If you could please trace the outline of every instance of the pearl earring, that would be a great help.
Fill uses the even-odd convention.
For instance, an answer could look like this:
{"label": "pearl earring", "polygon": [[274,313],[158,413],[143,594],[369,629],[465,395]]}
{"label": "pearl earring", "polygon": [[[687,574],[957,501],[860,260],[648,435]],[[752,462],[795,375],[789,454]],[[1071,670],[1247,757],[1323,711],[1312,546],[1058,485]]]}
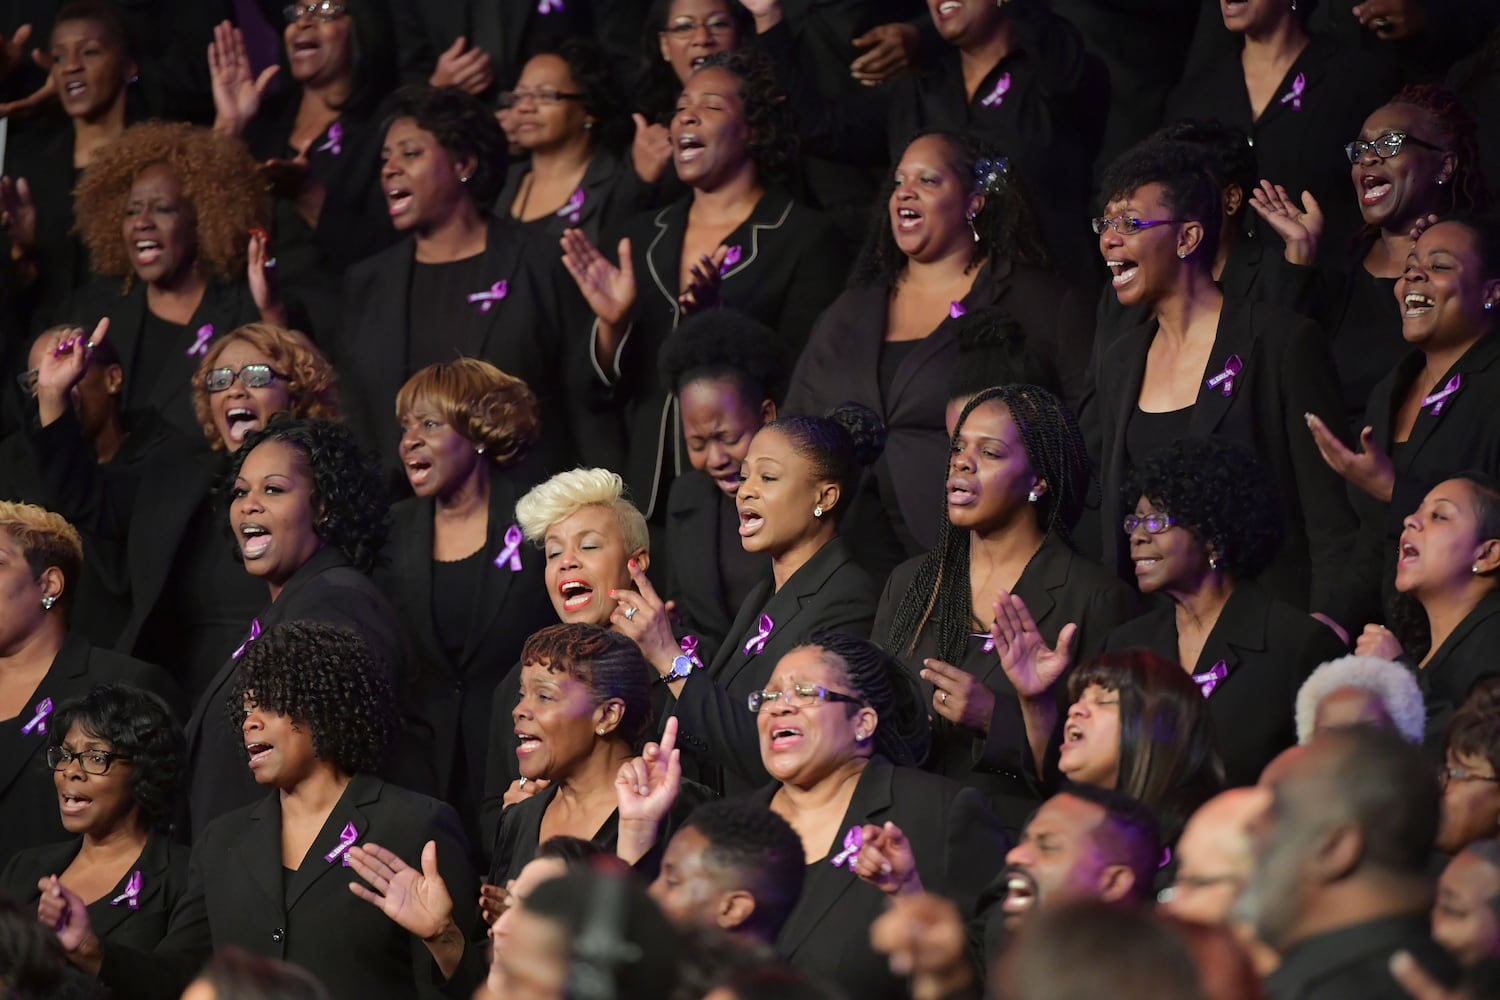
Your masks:
{"label": "pearl earring", "polygon": [[821,505],[816,505],[814,509],[814,514],[815,518],[820,518],[823,516],[824,510]]}
{"label": "pearl earring", "polygon": [[1211,569],[1217,571],[1221,566],[1221,560],[1215,555],[1211,555],[1208,561]]}
{"label": "pearl earring", "polygon": [[1494,307],[1494,301],[1489,301],[1485,303],[1484,307],[1486,311],[1491,311]]}
{"label": "pearl earring", "polygon": [[596,729],[597,735],[604,736],[605,731],[602,727]]}
{"label": "pearl earring", "polygon": [[1471,572],[1474,574],[1479,574],[1481,571],[1480,567],[1476,562],[1471,568]]}
{"label": "pearl earring", "polygon": [[1183,249],[1179,249],[1177,252],[1177,256],[1180,260],[1185,259],[1187,255],[1187,251]]}
{"label": "pearl earring", "polygon": [[484,445],[479,445],[476,449],[476,453],[480,455],[484,454],[486,449]]}
{"label": "pearl earring", "polygon": [[1034,489],[1028,492],[1028,502],[1035,504],[1040,498],[1040,494]]}
{"label": "pearl earring", "polygon": [[46,595],[41,600],[41,605],[45,611],[50,611],[54,606],[57,600],[57,598],[53,595]]}
{"label": "pearl earring", "polygon": [[968,217],[968,223],[970,228],[974,243],[980,243],[981,239],[975,224],[975,216],[972,215]]}

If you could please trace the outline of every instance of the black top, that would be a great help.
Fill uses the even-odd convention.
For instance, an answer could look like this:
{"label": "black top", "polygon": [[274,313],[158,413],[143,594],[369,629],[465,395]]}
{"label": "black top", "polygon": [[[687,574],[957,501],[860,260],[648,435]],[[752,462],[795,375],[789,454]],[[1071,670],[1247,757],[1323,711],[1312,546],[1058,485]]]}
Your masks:
{"label": "black top", "polygon": [[[717,564],[720,585],[728,608],[739,608],[755,588],[765,580],[769,572],[769,557],[761,553],[749,553],[743,547],[739,533],[740,519],[734,499],[720,492],[715,504],[719,526],[719,557]],[[704,650],[709,656],[713,651]]]}
{"label": "black top", "polygon": [[484,280],[484,254],[478,254],[468,258],[444,263],[413,262],[407,315],[407,370],[414,372],[440,361],[452,361],[456,355],[450,336],[445,336],[445,332],[460,329],[476,307],[469,300],[470,294],[487,294],[493,282]]}
{"label": "black top", "polygon": [[1382,918],[1337,929],[1297,942],[1284,952],[1280,966],[1265,979],[1266,1000],[1347,1000],[1356,996],[1364,1000],[1409,1000],[1409,994],[1393,980],[1387,967],[1391,956],[1398,950],[1408,950],[1429,973],[1450,984],[1458,980],[1453,960],[1431,940],[1426,911],[1418,914]]}
{"label": "black top", "polygon": [[606,149],[596,148],[578,187],[564,204],[556,206],[532,205],[528,208],[553,207],[555,211],[524,223],[510,214],[512,204],[532,170],[528,161],[512,164],[496,204],[496,211],[523,226],[539,240],[539,245],[554,247],[566,228],[579,228],[597,245],[605,247],[604,236],[614,232],[632,216],[649,207],[648,189],[638,178],[628,157],[622,159]]}
{"label": "black top", "polygon": [[1348,415],[1349,432],[1356,437],[1364,425],[1365,407],[1375,386],[1397,365],[1410,349],[1402,334],[1401,308],[1394,295],[1396,279],[1378,278],[1370,274],[1357,258],[1348,268],[1327,276],[1328,301],[1322,324],[1329,337]]}
{"label": "black top", "polygon": [[149,392],[156,391],[159,378],[168,377],[169,357],[173,354],[184,354],[194,347],[196,337],[190,334],[190,329],[185,325],[171,322],[157,315],[148,308],[144,315],[141,338],[138,344],[130,367],[136,374],[136,384]]}
{"label": "black top", "polygon": [[900,369],[906,360],[921,344],[921,339],[901,341],[883,340],[880,347],[877,372],[878,384],[882,398],[889,398],[893,385]]}
{"label": "black top", "polygon": [[432,590],[431,611],[434,631],[445,655],[450,662],[457,661],[462,654],[471,628],[474,611],[472,597],[476,590],[480,575],[487,560],[485,550],[481,549],[468,556],[454,561],[432,560]]}
{"label": "black top", "polygon": [[[1140,469],[1152,453],[1184,437],[1190,421],[1192,408],[1158,412],[1146,411],[1136,406],[1130,417],[1126,432],[1126,448],[1128,463],[1132,469]],[[1133,508],[1127,499],[1126,506]]]}
{"label": "black top", "polygon": [[1417,671],[1417,679],[1422,690],[1427,712],[1426,737],[1424,745],[1441,748],[1444,731],[1455,710],[1461,706],[1473,688],[1480,680],[1500,673],[1500,664],[1496,663],[1495,652],[1500,646],[1500,592],[1491,591],[1458,625],[1444,643],[1431,654],[1423,668]]}

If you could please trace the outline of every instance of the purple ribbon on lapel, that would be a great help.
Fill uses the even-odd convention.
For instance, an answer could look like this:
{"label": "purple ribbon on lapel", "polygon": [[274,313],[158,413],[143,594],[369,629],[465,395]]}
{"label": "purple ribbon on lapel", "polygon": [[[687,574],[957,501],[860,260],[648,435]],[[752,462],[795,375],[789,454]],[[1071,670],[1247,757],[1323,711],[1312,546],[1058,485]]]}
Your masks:
{"label": "purple ribbon on lapel", "polygon": [[315,148],[317,152],[328,152],[335,157],[342,154],[342,128],[341,123],[336,122],[329,127],[327,134],[328,138],[324,143]]}
{"label": "purple ribbon on lapel", "polygon": [[502,279],[492,284],[489,289],[469,294],[466,300],[472,304],[478,304],[480,313],[488,313],[495,303],[502,301],[506,297],[508,289],[507,281]]}
{"label": "purple ribbon on lapel", "polygon": [[584,190],[581,186],[574,191],[565,205],[554,214],[559,217],[567,219],[569,223],[576,226],[580,222],[582,208],[587,200]]}
{"label": "purple ribbon on lapel", "polygon": [[1205,384],[1210,389],[1219,388],[1222,394],[1227,397],[1233,394],[1235,377],[1243,371],[1244,364],[1238,355],[1231,355],[1226,361],[1223,371],[1206,380]]}
{"label": "purple ribbon on lapel", "polygon": [[34,707],[35,714],[21,730],[23,735],[30,735],[34,732],[38,734],[46,734],[48,730],[47,725],[47,719],[53,710],[53,702],[50,697],[46,697]]}
{"label": "purple ribbon on lapel", "polygon": [[1192,675],[1192,679],[1199,687],[1203,697],[1208,698],[1220,682],[1227,677],[1228,670],[1225,660],[1220,660],[1211,668],[1207,671]]}
{"label": "purple ribbon on lapel", "polygon": [[682,654],[686,656],[694,663],[695,667],[701,669],[703,665],[697,654],[699,642],[697,635],[688,634],[683,637],[680,642],[680,647]]}
{"label": "purple ribbon on lapel", "polygon": [[564,0],[540,0],[537,9],[538,13],[544,15],[554,12],[561,12],[564,8]]}
{"label": "purple ribbon on lapel", "polygon": [[338,843],[324,858],[325,862],[331,864],[342,856],[342,863],[345,868],[350,866],[348,852],[359,836],[357,829],[351,820],[343,829]]}
{"label": "purple ribbon on lapel", "polygon": [[1170,846],[1164,848],[1158,867],[1159,869],[1163,869],[1171,864],[1173,856]]}
{"label": "purple ribbon on lapel", "polygon": [[206,354],[208,345],[215,332],[212,324],[205,324],[196,331],[194,343],[184,352],[188,356],[202,356]]}
{"label": "purple ribbon on lapel", "polygon": [[981,106],[989,108],[999,107],[1002,103],[1011,86],[1012,79],[1010,73],[1006,72],[1001,75],[992,91],[980,101]]}
{"label": "purple ribbon on lapel", "polygon": [[1294,79],[1291,89],[1281,98],[1279,103],[1283,105],[1290,104],[1294,110],[1300,111],[1302,107],[1302,100],[1306,90],[1306,78],[1304,73],[1299,73]]}
{"label": "purple ribbon on lapel", "polygon": [[1440,415],[1450,397],[1462,387],[1461,376],[1456,374],[1446,383],[1443,389],[1423,398],[1421,405],[1421,409],[1431,408],[1431,412],[1434,417]]}
{"label": "purple ribbon on lapel", "polygon": [[749,639],[743,647],[745,653],[755,655],[763,651],[775,623],[768,614],[763,614],[759,617],[757,634]]}
{"label": "purple ribbon on lapel", "polygon": [[742,258],[742,249],[739,244],[729,246],[719,270],[721,276],[725,275],[730,269],[739,264]]}
{"label": "purple ribbon on lapel", "polygon": [[952,301],[950,304],[949,317],[956,319],[962,317],[966,312],[965,307],[958,301]]}
{"label": "purple ribbon on lapel", "polygon": [[237,660],[242,656],[250,644],[261,635],[261,627],[258,619],[252,619],[252,623],[247,638],[232,654],[231,658]]}
{"label": "purple ribbon on lapel", "polygon": [[520,548],[523,538],[522,532],[517,525],[513,524],[507,528],[504,537],[505,547],[492,562],[498,568],[502,567],[508,562],[511,572],[519,572],[522,568],[522,562],[520,554]]}
{"label": "purple ribbon on lapel", "polygon": [[985,640],[982,646],[982,652],[992,652],[996,649],[996,644],[993,636],[987,632],[981,632],[977,633],[970,633],[973,638],[981,638]]}
{"label": "purple ribbon on lapel", "polygon": [[843,840],[843,850],[830,861],[834,867],[841,867],[847,865],[848,869],[852,872],[858,854],[862,847],[862,827],[857,825],[850,828]]}
{"label": "purple ribbon on lapel", "polygon": [[136,870],[131,874],[123,892],[118,896],[111,900],[110,905],[117,906],[124,902],[130,910],[137,910],[139,906],[138,898],[142,890],[143,884],[143,878],[141,870]]}

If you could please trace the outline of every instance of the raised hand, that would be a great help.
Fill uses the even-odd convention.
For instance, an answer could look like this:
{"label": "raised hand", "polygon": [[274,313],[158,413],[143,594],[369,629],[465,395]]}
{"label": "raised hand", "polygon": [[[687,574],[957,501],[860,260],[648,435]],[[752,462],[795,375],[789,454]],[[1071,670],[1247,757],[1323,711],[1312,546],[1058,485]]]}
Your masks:
{"label": "raised hand", "polygon": [[98,953],[99,941],[92,927],[87,908],[80,897],[63,886],[55,874],[41,880],[37,885],[41,893],[38,904],[38,921],[54,929],[63,948],[71,960]]}
{"label": "raised hand", "polygon": [[1395,660],[1403,655],[1404,650],[1399,641],[1389,629],[1375,624],[1367,624],[1355,642],[1354,651],[1356,655],[1376,657],[1387,660]]}
{"label": "raised hand", "polygon": [[252,74],[252,67],[241,31],[227,20],[215,25],[213,38],[208,47],[208,59],[211,77],[211,89],[216,111],[214,129],[239,136],[258,111],[269,83],[280,69],[274,64],[263,69],[258,76]]}
{"label": "raised hand", "polygon": [[1283,187],[1262,179],[1259,188],[1252,190],[1249,196],[1251,207],[1285,242],[1284,256],[1288,262],[1300,265],[1310,265],[1315,261],[1324,226],[1324,215],[1317,201],[1309,191],[1303,191],[1300,206]]}
{"label": "raised hand", "polygon": [[968,957],[965,926],[956,904],[944,897],[932,894],[892,897],[884,913],[876,918],[869,929],[872,950],[887,956],[891,973],[908,979],[913,1000],[936,1000],[960,994],[974,983],[975,970]]}
{"label": "raised hand", "polygon": [[453,906],[451,897],[439,872],[435,841],[429,840],[421,851],[421,871],[413,868],[394,853],[374,843],[352,846],[348,853],[351,869],[374,888],[355,882],[349,883],[350,892],[378,908],[397,924],[423,940],[436,936],[451,920]]}
{"label": "raised hand", "polygon": [[629,239],[622,239],[616,247],[620,262],[618,267],[606,258],[580,229],[565,229],[561,242],[564,267],[573,278],[591,309],[602,322],[618,329],[627,321],[635,303],[637,293]]}
{"label": "raised hand", "polygon": [[608,595],[618,603],[609,616],[613,628],[637,643],[645,657],[662,676],[668,673],[681,650],[671,627],[671,616],[668,604],[661,599],[636,560],[630,559],[627,567],[637,590],[611,590]]}
{"label": "raised hand", "polygon": [[36,242],[36,211],[28,181],[24,178],[0,177],[0,223],[6,230],[13,244],[28,251]]}
{"label": "raised hand", "polygon": [[722,270],[729,251],[727,246],[721,245],[709,256],[703,256],[690,269],[691,279],[687,288],[678,297],[679,310],[684,317],[719,304],[719,291],[722,278]]}
{"label": "raised hand", "polygon": [[42,427],[50,425],[70,407],[70,394],[86,373],[92,348],[104,339],[109,328],[109,318],[103,318],[97,324],[91,336],[85,336],[83,328],[72,328],[62,333],[53,349],[43,353],[38,369],[36,393]]}
{"label": "raised hand", "polygon": [[269,235],[263,229],[252,229],[247,248],[247,281],[263,322],[283,326],[287,324],[286,310],[280,295],[276,259],[271,253]]}
{"label": "raised hand", "polygon": [[1019,596],[1002,591],[994,604],[995,620],[990,630],[1002,668],[1022,698],[1036,700],[1049,692],[1071,663],[1071,645],[1077,631],[1076,624],[1070,623],[1061,628],[1055,648],[1047,646],[1023,600]]}
{"label": "raised hand", "polygon": [[615,781],[620,824],[659,825],[674,803],[680,790],[682,773],[679,749],[675,746],[678,730],[678,721],[674,715],[665,722],[661,743],[647,743],[640,756],[622,764]]}
{"label": "raised hand", "polygon": [[493,84],[493,69],[489,53],[478,47],[468,48],[465,37],[460,36],[439,57],[428,83],[434,87],[455,87],[471,95],[480,95]]}
{"label": "raised hand", "polygon": [[1375,442],[1372,427],[1366,426],[1360,434],[1361,452],[1356,453],[1346,446],[1319,417],[1310,413],[1305,415],[1306,422],[1320,453],[1326,464],[1347,481],[1382,503],[1389,503],[1394,489],[1395,473],[1393,461]]}
{"label": "raised hand", "polygon": [[853,867],[854,872],[862,879],[890,895],[914,895],[923,892],[913,851],[903,831],[893,823],[888,822],[881,826],[867,824],[862,827],[862,844]]}
{"label": "raised hand", "polygon": [[869,49],[850,63],[850,75],[869,87],[917,66],[919,51],[918,30],[910,24],[895,22],[876,26],[854,39],[852,44],[857,48]]}
{"label": "raised hand", "polygon": [[502,797],[502,803],[506,808],[539,793],[547,788],[550,783],[548,779],[529,779],[521,778],[512,782]]}
{"label": "raised hand", "polygon": [[19,69],[24,61],[27,45],[33,33],[32,24],[21,24],[9,39],[0,33],[0,79],[7,79]]}
{"label": "raised hand", "polygon": [[925,659],[920,676],[935,687],[932,704],[934,711],[954,724],[986,735],[993,713],[995,701],[994,694],[970,673],[938,659]]}
{"label": "raised hand", "polygon": [[643,114],[636,113],[632,115],[635,127],[632,149],[632,163],[639,180],[652,185],[661,177],[672,158],[672,146],[669,129],[662,125],[649,123]]}

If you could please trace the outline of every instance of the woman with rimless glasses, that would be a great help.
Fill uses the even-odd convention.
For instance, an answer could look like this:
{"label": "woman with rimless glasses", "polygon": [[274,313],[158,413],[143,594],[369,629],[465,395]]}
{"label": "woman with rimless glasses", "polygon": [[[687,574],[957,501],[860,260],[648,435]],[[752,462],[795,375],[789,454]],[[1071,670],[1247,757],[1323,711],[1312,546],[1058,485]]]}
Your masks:
{"label": "woman with rimless glasses", "polygon": [[49,720],[45,758],[68,840],[17,852],[0,873],[0,893],[32,907],[54,880],[77,895],[87,906],[91,923],[101,937],[139,948],[153,948],[165,935],[169,914],[187,887],[188,851],[168,838],[178,799],[185,747],[181,730],[164,701],[145,690],[111,683],[60,704]]}
{"label": "woman with rimless glasses", "polygon": [[1321,611],[1332,601],[1338,571],[1353,540],[1354,520],[1341,481],[1324,464],[1303,426],[1305,413],[1331,418],[1340,411],[1337,377],[1322,336],[1312,322],[1268,303],[1226,297],[1212,279],[1221,215],[1221,192],[1203,168],[1201,151],[1185,144],[1149,140],[1123,155],[1107,172],[1102,189],[1108,193],[1105,214],[1092,223],[1120,305],[1145,309],[1147,321],[1097,354],[1093,364],[1094,397],[1082,412],[1085,434],[1103,483],[1097,539],[1106,565],[1125,577],[1129,564],[1120,524],[1128,509],[1124,485],[1152,452],[1178,439],[1220,436],[1243,445],[1260,459],[1286,511],[1286,536],[1262,580],[1269,593],[1306,610]]}
{"label": "woman with rimless glasses", "polygon": [[124,578],[112,583],[129,598],[129,614],[113,648],[165,666],[195,699],[215,669],[243,639],[245,626],[265,602],[264,587],[235,567],[225,538],[223,515],[210,500],[224,464],[219,454],[234,455],[250,433],[263,428],[277,411],[326,420],[339,414],[332,367],[302,333],[256,322],[236,329],[208,345],[191,380],[192,407],[203,438],[195,439],[160,426],[141,460],[126,468],[98,465],[66,400],[87,371],[89,352],[79,330],[57,351],[43,356],[37,372],[37,398],[42,427],[29,436],[50,502],[74,520],[90,545],[122,554]]}

